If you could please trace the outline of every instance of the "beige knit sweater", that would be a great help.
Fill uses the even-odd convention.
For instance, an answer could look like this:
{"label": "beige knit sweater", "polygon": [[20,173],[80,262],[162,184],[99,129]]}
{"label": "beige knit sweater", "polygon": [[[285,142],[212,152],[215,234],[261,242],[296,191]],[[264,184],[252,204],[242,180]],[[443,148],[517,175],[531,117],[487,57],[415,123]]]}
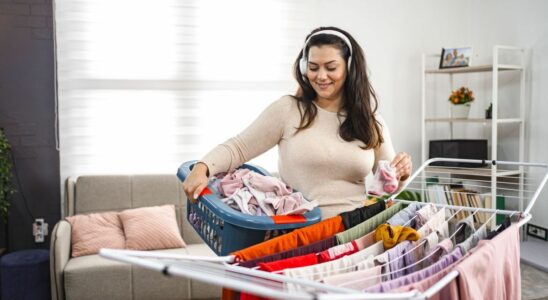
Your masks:
{"label": "beige knit sweater", "polygon": [[252,124],[241,133],[216,147],[201,160],[208,165],[210,175],[232,170],[277,145],[279,155],[278,166],[281,179],[286,183],[303,194],[307,200],[317,200],[320,204],[323,219],[363,206],[365,195],[364,177],[370,173],[378,160],[392,160],[395,155],[388,129],[381,117],[376,115],[382,125],[384,142],[378,150],[364,150],[359,147],[365,145],[360,141],[347,142],[342,139],[338,133],[343,117],[336,113],[325,110],[317,106],[318,112],[312,126],[295,134],[300,121],[297,101],[290,96],[284,96],[267,107]]}

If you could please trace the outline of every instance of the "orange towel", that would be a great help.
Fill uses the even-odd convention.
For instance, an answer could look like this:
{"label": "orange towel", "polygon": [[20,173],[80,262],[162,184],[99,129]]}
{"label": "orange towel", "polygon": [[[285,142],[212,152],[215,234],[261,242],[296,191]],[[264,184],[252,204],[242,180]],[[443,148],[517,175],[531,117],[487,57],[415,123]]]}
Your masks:
{"label": "orange towel", "polygon": [[238,261],[245,261],[272,254],[292,249],[324,239],[342,231],[345,230],[341,216],[338,215],[333,217],[312,225],[297,229],[291,232],[261,243],[249,247],[232,253]]}
{"label": "orange towel", "polygon": [[410,227],[396,226],[392,226],[386,223],[378,226],[375,232],[375,240],[378,241],[382,240],[385,249],[389,249],[393,247],[400,242],[405,240],[416,241],[420,238],[420,234],[414,229]]}

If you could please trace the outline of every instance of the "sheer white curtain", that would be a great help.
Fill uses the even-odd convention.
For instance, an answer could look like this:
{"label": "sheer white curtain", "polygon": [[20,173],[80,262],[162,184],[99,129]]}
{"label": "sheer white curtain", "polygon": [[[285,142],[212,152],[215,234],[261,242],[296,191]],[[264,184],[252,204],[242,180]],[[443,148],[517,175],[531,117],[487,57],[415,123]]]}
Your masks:
{"label": "sheer white curtain", "polygon": [[[58,88],[58,104],[61,182],[69,176],[85,174],[158,173],[174,173],[182,161],[199,158],[214,146],[242,130],[270,103],[284,94],[292,93],[296,86],[291,74],[292,64],[313,21],[310,1],[273,0],[261,1],[242,0],[230,1],[196,0],[55,0],[55,21]],[[276,169],[277,153],[274,149],[254,162],[272,170]]]}

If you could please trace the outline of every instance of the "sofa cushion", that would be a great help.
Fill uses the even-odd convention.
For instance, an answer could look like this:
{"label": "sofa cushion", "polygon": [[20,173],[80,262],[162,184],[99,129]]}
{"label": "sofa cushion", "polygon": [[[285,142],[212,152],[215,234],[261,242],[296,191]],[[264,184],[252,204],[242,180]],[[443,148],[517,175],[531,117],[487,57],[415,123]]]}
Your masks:
{"label": "sofa cushion", "polygon": [[[221,295],[221,287],[178,276],[165,276],[160,272],[147,269],[141,267],[103,258],[98,255],[89,255],[71,259],[65,269],[65,288],[67,299],[99,299],[107,294],[109,299],[219,299]],[[172,253],[189,255],[212,256],[217,255],[204,244],[192,244],[185,248],[161,250],[154,250],[149,252]]]}
{"label": "sofa cushion", "polygon": [[136,250],[149,250],[158,249],[179,248],[187,246],[181,237],[180,231],[176,219],[175,210],[174,205],[162,205],[164,206],[145,207],[121,211],[119,215],[123,225],[126,239],[126,248]]}
{"label": "sofa cushion", "polygon": [[106,212],[104,213],[95,213],[87,215],[79,215],[71,216],[66,218],[71,225],[71,237],[72,257],[94,254],[98,253],[100,248],[125,249],[125,238],[123,228],[117,212]]}
{"label": "sofa cushion", "polygon": [[118,211],[124,209],[132,208],[131,189],[131,177],[126,175],[96,175],[92,176],[82,176],[78,178],[75,190],[75,200],[73,204],[75,211],[69,211],[70,214],[77,214],[92,213],[110,211]]}
{"label": "sofa cushion", "polygon": [[163,205],[168,204],[172,204],[176,206],[179,206],[183,204],[181,196],[181,189],[182,185],[176,176],[164,175],[134,175],[131,179],[132,203],[132,208]]}
{"label": "sofa cushion", "polygon": [[132,299],[132,288],[131,265],[100,257],[98,254],[73,258],[69,260],[64,270],[64,288],[66,299],[104,299],[105,295],[108,295],[109,299]]}
{"label": "sofa cushion", "polygon": [[[137,266],[133,266],[134,293],[135,299],[209,299],[220,298],[221,294],[221,287],[209,284],[195,280],[191,280],[185,277],[175,276],[165,276],[159,272],[146,269]],[[159,250],[149,251],[153,252],[190,255],[195,256],[217,256],[206,244],[190,244],[185,248],[175,249]],[[153,289],[149,288],[152,286],[156,287]]]}

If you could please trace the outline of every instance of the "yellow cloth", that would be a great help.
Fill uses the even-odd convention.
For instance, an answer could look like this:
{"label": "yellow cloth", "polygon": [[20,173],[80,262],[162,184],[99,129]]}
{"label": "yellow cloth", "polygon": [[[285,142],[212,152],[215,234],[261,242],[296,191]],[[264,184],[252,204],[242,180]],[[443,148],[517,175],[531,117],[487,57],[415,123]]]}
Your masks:
{"label": "yellow cloth", "polygon": [[369,206],[374,204],[378,202],[378,199],[374,197],[364,200],[364,206]]}
{"label": "yellow cloth", "polygon": [[392,226],[386,223],[378,226],[375,232],[375,240],[378,241],[382,240],[385,249],[389,249],[393,247],[400,242],[405,240],[416,241],[420,238],[420,234],[417,231],[410,227],[406,227],[398,225],[396,226]]}

